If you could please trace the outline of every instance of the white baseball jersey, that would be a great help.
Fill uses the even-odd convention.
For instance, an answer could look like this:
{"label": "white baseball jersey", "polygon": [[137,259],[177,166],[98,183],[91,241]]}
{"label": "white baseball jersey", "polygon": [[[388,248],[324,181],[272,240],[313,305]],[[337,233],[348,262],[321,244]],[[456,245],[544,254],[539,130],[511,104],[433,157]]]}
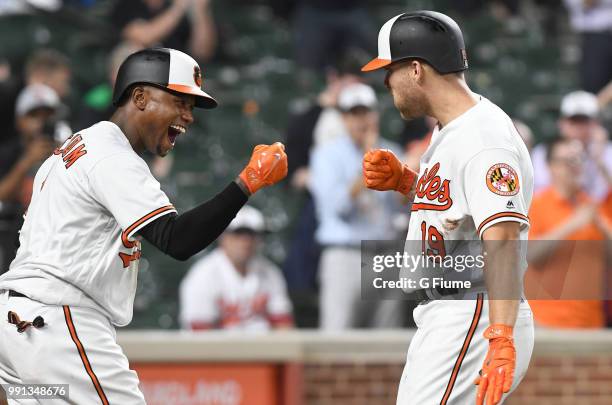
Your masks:
{"label": "white baseball jersey", "polygon": [[138,262],[141,254],[140,243],[133,238],[137,231],[155,219],[176,211],[152,175],[145,161],[138,156],[121,130],[114,123],[103,121],[72,136],[46,160],[37,173],[34,181],[32,198],[20,235],[20,247],[9,271],[0,277],[0,289],[11,289],[22,293],[34,300],[51,305],[65,305],[89,307],[99,310],[119,327],[131,322],[137,279]]}
{"label": "white baseball jersey", "polygon": [[272,325],[291,321],[292,307],[287,295],[286,286],[280,270],[265,258],[258,256],[251,260],[244,276],[238,272],[220,247],[198,261],[191,269],[180,285],[181,321],[185,328],[215,328],[256,331],[269,329]]}
{"label": "white baseball jersey", "polygon": [[[436,255],[479,255],[480,244],[463,242],[470,240],[479,240],[486,229],[494,224],[505,221],[515,221],[521,223],[520,240],[527,240],[529,221],[527,216],[532,197],[533,183],[533,169],[528,151],[509,117],[499,107],[482,97],[476,105],[441,129],[435,128],[429,147],[421,158],[419,177],[417,181],[407,237],[407,241],[423,241],[428,253]],[[482,269],[473,269],[468,271],[444,273],[447,279],[470,279],[474,282],[482,281]],[[421,243],[411,242],[412,247],[421,248]],[[521,271],[526,270],[526,262],[523,257]]]}
{"label": "white baseball jersey", "polygon": [[[479,242],[468,243],[469,239],[477,242],[487,228],[502,221],[515,221],[521,224],[520,239],[526,241],[529,223],[527,213],[532,199],[533,171],[528,151],[508,116],[499,107],[482,97],[477,104],[441,129],[434,130],[429,148],[421,158],[420,169],[408,232],[407,245],[424,247],[430,255],[481,255]],[[474,383],[488,350],[488,341],[481,336],[489,324],[489,305],[483,282],[481,287],[462,297],[475,299],[432,300],[421,303],[414,311],[414,318],[418,328],[409,349],[397,396],[397,405],[425,404],[461,405],[475,403],[477,388]],[[516,388],[526,373],[533,348],[533,318],[527,301],[521,300],[514,330],[516,353],[516,366],[511,391]],[[444,279],[482,281],[483,271],[472,268],[466,271],[444,272]],[[509,394],[503,394],[501,404]],[[527,264],[523,261],[522,272]]]}

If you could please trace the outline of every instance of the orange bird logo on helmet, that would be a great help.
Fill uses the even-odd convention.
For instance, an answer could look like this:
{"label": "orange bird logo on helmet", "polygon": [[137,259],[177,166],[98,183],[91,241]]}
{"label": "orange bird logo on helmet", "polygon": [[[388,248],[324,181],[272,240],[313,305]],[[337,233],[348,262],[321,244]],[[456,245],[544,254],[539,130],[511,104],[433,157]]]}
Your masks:
{"label": "orange bird logo on helmet", "polygon": [[201,87],[202,83],[202,77],[201,70],[198,66],[194,66],[194,80],[197,86],[200,87]]}

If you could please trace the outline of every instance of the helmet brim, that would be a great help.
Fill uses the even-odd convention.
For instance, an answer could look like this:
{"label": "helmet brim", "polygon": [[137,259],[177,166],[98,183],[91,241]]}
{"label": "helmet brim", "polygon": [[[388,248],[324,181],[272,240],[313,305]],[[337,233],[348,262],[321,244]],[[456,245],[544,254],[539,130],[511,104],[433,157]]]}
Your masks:
{"label": "helmet brim", "polygon": [[393,60],[379,58],[377,57],[372,60],[365,65],[361,68],[361,71],[365,72],[374,71],[385,67],[391,64]]}
{"label": "helmet brim", "polygon": [[195,107],[199,108],[208,109],[213,109],[218,106],[218,102],[211,96],[199,88],[195,87],[177,84],[169,84],[165,87],[175,92],[184,94],[195,95]]}

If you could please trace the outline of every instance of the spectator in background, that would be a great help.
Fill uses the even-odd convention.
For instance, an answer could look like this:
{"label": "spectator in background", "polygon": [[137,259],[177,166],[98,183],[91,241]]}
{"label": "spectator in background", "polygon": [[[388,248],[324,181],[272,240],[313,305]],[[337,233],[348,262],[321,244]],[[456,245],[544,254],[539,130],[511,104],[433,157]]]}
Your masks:
{"label": "spectator in background", "polygon": [[313,147],[322,145],[336,136],[346,134],[346,129],[340,113],[337,108],[338,96],[341,90],[351,84],[359,81],[358,77],[346,71],[340,69],[338,73],[329,72],[327,76],[327,85],[317,98],[316,103],[303,112],[291,117],[286,134],[286,152],[292,156],[289,162],[288,171],[289,184],[293,192],[303,193],[304,199],[295,220],[296,224],[289,246],[289,250],[283,268],[288,284],[289,290],[293,292],[316,292],[316,275],[320,254],[320,248],[314,240],[314,234],[317,224],[313,199],[307,187],[310,175],[310,154]]}
{"label": "spectator in background", "polygon": [[51,88],[41,84],[35,84],[26,87],[18,96],[16,106],[16,131],[18,135],[0,147],[1,158],[0,163],[0,201],[20,201],[24,208],[28,207],[31,194],[31,182],[26,181],[29,175],[33,176],[35,170],[40,163],[51,154],[55,146],[54,137],[53,117],[60,105],[59,97]]}
{"label": "spectator in background", "polygon": [[69,59],[64,55],[58,51],[53,49],[39,49],[32,54],[27,60],[25,70],[25,85],[39,84],[43,84],[53,89],[61,100],[67,97],[70,92],[71,71]]}
{"label": "spectator in background", "polygon": [[[596,201],[601,201],[606,197],[610,189],[607,179],[607,173],[612,172],[612,144],[608,139],[608,135],[605,129],[599,122],[599,105],[595,95],[582,91],[576,91],[566,95],[561,101],[561,116],[558,125],[561,137],[580,141],[586,152],[586,158],[584,164],[582,182],[584,190]],[[547,162],[545,145],[541,144],[533,148],[531,155],[534,168],[534,192],[537,193],[552,184]]]}
{"label": "spectator in background", "polygon": [[[579,242],[575,244],[566,241],[597,241],[612,237],[612,230],[609,224],[603,220],[599,207],[585,191],[580,180],[585,156],[582,143],[574,139],[558,138],[547,147],[547,158],[550,170],[551,184],[533,199],[529,215],[531,225],[529,235],[530,239],[540,241],[529,245],[530,269],[527,273],[525,282],[528,293],[531,287],[537,298],[545,298],[544,294],[551,291],[562,292],[565,299],[559,300],[554,295],[548,300],[529,300],[538,326],[561,328],[599,328],[604,326],[604,306],[601,300],[605,274],[605,253],[603,244]],[[535,287],[539,283],[544,287],[539,290]]]}
{"label": "spectator in background", "polygon": [[365,84],[355,83],[344,88],[339,95],[338,102],[348,133],[315,148],[312,155],[309,182],[309,187],[314,197],[319,223],[315,238],[323,247],[319,268],[319,276],[321,284],[320,307],[320,324],[324,330],[335,330],[359,327],[399,327],[403,316],[398,301],[363,302],[360,297],[361,283],[360,279],[361,263],[360,244],[362,240],[388,239],[394,214],[399,211],[399,202],[392,193],[379,193],[367,189],[362,180],[362,157],[365,152],[373,148],[388,148],[400,155],[399,146],[379,138],[377,100],[373,89]]}
{"label": "spectator in background", "polygon": [[597,93],[612,80],[612,0],[564,0],[569,13],[570,21],[574,30],[581,34],[582,59],[580,66],[580,72],[583,90],[593,93]]}
{"label": "spectator in background", "polygon": [[180,320],[183,328],[193,330],[226,329],[246,331],[258,331],[293,327],[292,306],[287,296],[285,284],[279,269],[266,259],[257,253],[260,243],[260,238],[265,230],[263,215],[256,209],[245,205],[230,224],[220,239],[219,247],[197,261],[183,280],[180,287]]}
{"label": "spectator in background", "polygon": [[512,119],[512,120],[515,127],[521,138],[525,144],[529,152],[531,153],[533,147],[534,137],[532,131],[527,124],[520,120],[515,118]]}
{"label": "spectator in background", "polygon": [[[49,87],[56,93],[60,100],[64,100],[70,93],[71,87],[71,72],[69,59],[59,51],[52,49],[39,49],[32,54],[26,62],[25,71],[25,86],[41,84]],[[53,128],[54,132],[53,136],[56,142],[61,143],[72,134],[72,130],[69,124],[70,112],[65,104],[58,104],[54,113],[54,124]]]}
{"label": "spectator in background", "polygon": [[60,104],[57,94],[50,88],[41,84],[27,86],[20,94],[17,99],[15,115],[16,119],[15,131],[12,137],[0,145],[0,273],[4,272],[15,255],[17,234],[21,226],[21,218],[27,207],[31,198],[33,178],[39,166],[52,152],[55,145],[51,123],[53,116]]}
{"label": "spectator in background", "polygon": [[294,46],[297,65],[315,72],[322,73],[327,67],[334,66],[337,61],[345,56],[345,53],[355,49],[359,49],[369,52],[374,52],[376,45],[371,39],[376,37],[370,16],[365,5],[365,0],[302,0],[298,2],[293,22],[294,38]]}
{"label": "spectator in background", "polygon": [[[70,91],[71,72],[68,59],[61,52],[51,49],[39,49],[30,55],[26,61],[23,72],[13,70],[7,60],[0,60],[0,116],[4,127],[10,129],[0,134],[0,143],[13,135],[12,130],[15,126],[15,104],[17,96],[24,87],[33,84],[43,84],[53,89],[60,99],[65,98]],[[56,140],[61,141],[71,134],[71,130],[66,120],[70,117],[66,106],[60,105],[55,113],[58,131]]]}
{"label": "spectator in background", "polygon": [[210,8],[210,0],[131,0],[129,1],[117,1],[110,17],[112,22],[120,32],[123,40],[128,41],[142,48],[160,45],[181,50],[190,54],[198,61],[203,62],[211,58],[215,50],[217,41],[216,29]]}
{"label": "spectator in background", "polygon": [[331,71],[327,76],[327,83],[325,89],[319,94],[315,103],[299,114],[291,117],[286,134],[286,149],[291,151],[293,158],[288,170],[288,174],[292,187],[298,190],[306,190],[308,174],[308,167],[311,149],[318,144],[322,144],[331,139],[346,132],[345,126],[340,113],[337,108],[338,95],[343,88],[353,83],[359,82],[358,77],[351,74],[339,75]]}

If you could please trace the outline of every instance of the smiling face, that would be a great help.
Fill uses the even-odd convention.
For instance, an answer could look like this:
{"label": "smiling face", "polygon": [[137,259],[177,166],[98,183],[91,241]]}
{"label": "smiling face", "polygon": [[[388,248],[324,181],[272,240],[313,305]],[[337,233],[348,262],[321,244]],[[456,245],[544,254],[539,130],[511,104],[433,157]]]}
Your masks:
{"label": "smiling face", "polygon": [[194,120],[192,111],[195,103],[194,96],[167,91],[151,86],[137,86],[133,91],[132,98],[142,112],[138,118],[139,126],[138,132],[141,146],[150,152],[159,156],[166,156],[173,148],[177,137],[186,132],[189,126]]}

